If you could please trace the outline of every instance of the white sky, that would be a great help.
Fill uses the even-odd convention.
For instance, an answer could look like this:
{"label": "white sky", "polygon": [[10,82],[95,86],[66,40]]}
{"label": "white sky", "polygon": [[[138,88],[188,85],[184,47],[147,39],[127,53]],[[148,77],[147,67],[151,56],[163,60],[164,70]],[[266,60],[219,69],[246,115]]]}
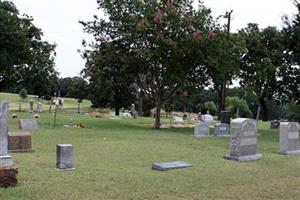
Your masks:
{"label": "white sky", "polygon": [[[84,63],[76,49],[82,49],[81,43],[82,39],[89,39],[92,38],[83,33],[82,26],[77,22],[80,20],[87,21],[92,20],[93,15],[96,14],[101,17],[102,15],[101,11],[97,10],[97,5],[96,0],[12,0],[15,4],[21,13],[25,13],[34,18],[34,24],[43,30],[44,34],[44,39],[57,44],[56,53],[56,67],[59,72],[61,77],[75,76],[79,74],[84,65]],[[205,6],[211,8],[213,16],[216,17],[223,14],[228,10],[234,9],[233,15],[232,26],[233,31],[243,28],[250,22],[258,23],[262,28],[270,25],[274,26],[281,27],[281,17],[285,14],[291,15],[297,11],[291,0],[204,0]]]}

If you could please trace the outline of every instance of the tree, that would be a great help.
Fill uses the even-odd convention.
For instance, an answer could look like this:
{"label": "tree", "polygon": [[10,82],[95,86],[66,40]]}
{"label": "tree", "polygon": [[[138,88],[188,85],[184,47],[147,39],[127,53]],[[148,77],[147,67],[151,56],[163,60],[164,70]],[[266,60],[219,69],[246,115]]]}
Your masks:
{"label": "tree", "polygon": [[251,117],[253,114],[250,109],[246,101],[246,100],[238,98],[240,97],[233,96],[235,97],[226,97],[226,108],[230,113],[231,117],[236,117],[234,118],[243,117]]}
{"label": "tree", "polygon": [[55,45],[49,44],[48,42],[42,41],[43,32],[33,24],[33,18],[26,15],[20,16],[18,10],[12,2],[4,1],[0,1],[0,61],[1,65],[0,74],[0,90],[12,90],[16,92],[23,88],[27,88],[28,92],[32,94],[43,95],[49,94],[53,89],[58,74],[54,67]]}
{"label": "tree", "polygon": [[19,107],[19,112],[21,112],[21,102],[25,100],[28,96],[27,90],[24,88],[20,90],[19,93],[20,100]]}
{"label": "tree", "polygon": [[126,58],[125,66],[127,70],[135,75],[136,84],[145,92],[145,94],[154,100],[156,108],[155,115],[155,128],[160,128],[160,112],[164,102],[172,96],[176,90],[185,84],[189,78],[198,74],[202,74],[202,81],[197,83],[202,86],[206,82],[205,67],[200,63],[201,59],[193,59],[196,57],[202,57],[201,46],[206,37],[201,37],[201,34],[207,35],[212,27],[212,20],[210,16],[210,11],[201,4],[198,10],[193,10],[192,1],[175,0],[161,1],[146,0],[142,1],[130,0],[98,0],[99,8],[102,8],[108,16],[108,20],[95,18],[92,22],[83,23],[86,30],[98,38],[98,43],[116,47],[110,43],[117,44],[118,50],[122,49],[123,54]]}
{"label": "tree", "polygon": [[211,115],[215,115],[217,112],[217,108],[214,102],[213,101],[209,101],[205,103],[205,107],[209,112]]}
{"label": "tree", "polygon": [[284,79],[281,80],[285,96],[288,101],[296,101],[299,105],[300,101],[300,72],[299,74],[300,68],[300,1],[296,0],[294,1],[296,8],[297,6],[298,14],[294,15],[292,19],[290,19],[285,15],[284,20],[285,27],[284,25],[283,31],[285,38],[284,42],[286,50],[286,54],[289,60],[289,64],[291,65],[288,70],[282,71]]}
{"label": "tree", "polygon": [[87,98],[88,94],[88,83],[83,78],[79,77],[75,77],[73,78],[74,82],[73,84],[69,89],[69,95],[74,98],[77,99],[78,105],[78,113],[80,113],[80,102],[81,104],[83,100]]}
{"label": "tree", "polygon": [[282,87],[279,81],[289,77],[289,74],[281,73],[288,70],[289,66],[286,61],[284,53],[283,36],[281,32],[274,27],[268,27],[264,29],[260,30],[257,24],[249,24],[248,27],[242,30],[241,33],[244,37],[246,41],[246,45],[247,49],[245,54],[242,59],[243,64],[241,70],[241,85],[245,88],[247,88],[255,93],[258,100],[260,104],[262,111],[262,120],[264,121],[268,120],[268,110],[267,103],[268,99],[276,98],[276,94],[285,93],[285,91],[279,89]]}

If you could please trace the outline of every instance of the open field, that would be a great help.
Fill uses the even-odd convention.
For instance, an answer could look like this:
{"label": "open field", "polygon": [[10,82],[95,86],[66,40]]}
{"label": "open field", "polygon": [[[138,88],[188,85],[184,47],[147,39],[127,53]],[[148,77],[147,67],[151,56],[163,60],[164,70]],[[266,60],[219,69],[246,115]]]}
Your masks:
{"label": "open field", "polygon": [[[15,165],[19,168],[18,187],[0,190],[0,199],[6,200],[15,199],[29,200],[55,199],[189,199],[300,199],[300,156],[282,156],[278,154],[278,130],[269,130],[269,123],[259,123],[259,130],[260,136],[258,146],[258,152],[263,154],[263,159],[255,162],[241,163],[224,160],[223,156],[228,153],[229,143],[229,138],[193,138],[193,128],[185,128],[154,130],[150,128],[153,122],[152,118],[126,119],[92,118],[87,115],[68,115],[58,114],[58,128],[52,129],[53,115],[48,113],[42,113],[39,122],[40,130],[32,132],[32,140],[34,153],[12,153]],[[56,144],[69,143],[74,144],[75,152],[76,170],[71,172],[63,172],[55,170]],[[172,161],[175,160],[183,160],[193,164],[192,168],[162,172],[150,170],[152,163],[160,161]],[[68,123],[71,118],[87,126],[83,129],[73,129],[63,128],[63,125]],[[17,131],[17,119],[10,119],[9,130]],[[23,112],[19,114],[19,118],[30,118],[31,114]]]}

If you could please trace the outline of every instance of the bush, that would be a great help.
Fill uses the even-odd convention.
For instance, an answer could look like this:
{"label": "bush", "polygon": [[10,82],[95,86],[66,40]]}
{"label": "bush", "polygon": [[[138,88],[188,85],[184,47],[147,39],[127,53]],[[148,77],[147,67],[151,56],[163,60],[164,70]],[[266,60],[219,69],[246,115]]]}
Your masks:
{"label": "bush", "polygon": [[208,112],[212,115],[215,115],[217,112],[217,108],[216,104],[212,101],[209,101],[204,104],[207,111],[210,111]]}
{"label": "bush", "polygon": [[238,117],[252,117],[253,115],[253,114],[250,109],[246,101],[246,100],[238,98],[240,97],[233,96],[235,97],[228,97],[227,96],[225,106],[226,104],[226,111],[227,109],[230,113],[230,116],[235,118]]}

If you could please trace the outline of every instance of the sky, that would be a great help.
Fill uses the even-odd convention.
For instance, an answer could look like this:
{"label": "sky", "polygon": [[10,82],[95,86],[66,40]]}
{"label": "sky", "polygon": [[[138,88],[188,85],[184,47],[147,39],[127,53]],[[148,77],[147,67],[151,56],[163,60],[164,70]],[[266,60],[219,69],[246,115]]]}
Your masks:
{"label": "sky", "polygon": [[[43,39],[48,41],[57,45],[56,52],[57,54],[55,60],[56,64],[56,68],[59,72],[61,77],[68,77],[79,76],[84,66],[84,62],[77,50],[82,49],[81,42],[84,38],[88,41],[92,39],[91,36],[84,33],[82,27],[79,23],[80,20],[85,21],[89,21],[93,19],[93,15],[103,16],[103,12],[97,9],[97,5],[96,0],[12,0],[17,7],[20,13],[24,13],[34,18],[34,24],[43,30],[44,35]],[[293,4],[292,0],[203,0],[206,7],[211,8],[213,17],[217,17],[224,14],[227,11],[233,10],[231,30],[236,31],[247,26],[248,23],[258,23],[261,28],[269,26],[276,26],[280,28],[282,24],[281,16],[286,15],[292,16],[291,15],[296,12],[296,8]]]}

